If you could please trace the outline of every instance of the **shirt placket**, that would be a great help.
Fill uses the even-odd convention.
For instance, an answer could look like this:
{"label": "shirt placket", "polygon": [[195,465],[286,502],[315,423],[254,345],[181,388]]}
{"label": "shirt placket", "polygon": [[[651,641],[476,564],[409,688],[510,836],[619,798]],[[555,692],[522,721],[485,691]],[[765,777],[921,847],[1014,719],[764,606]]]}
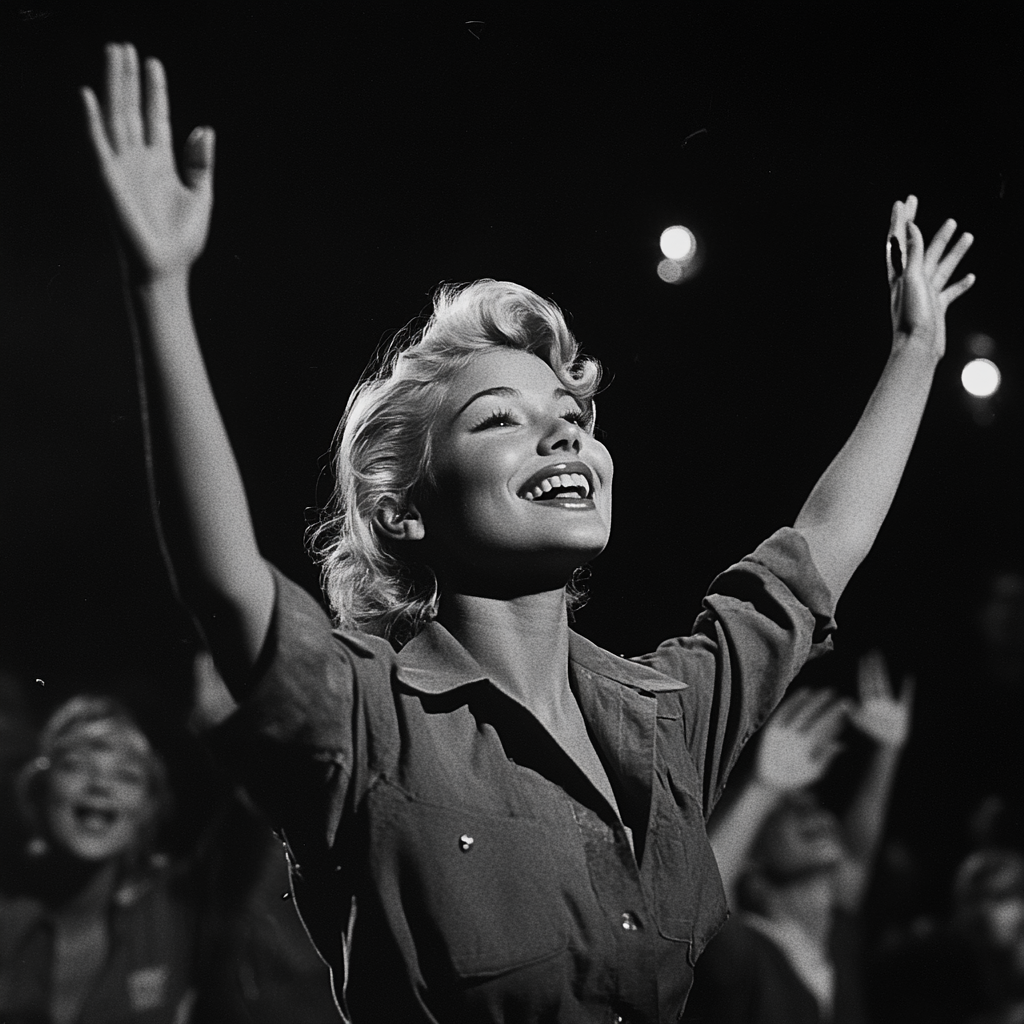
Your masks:
{"label": "shirt placket", "polygon": [[634,1024],[657,1021],[657,977],[653,966],[657,961],[654,924],[625,828],[619,822],[612,828],[588,807],[570,798],[574,817],[584,849],[593,889],[615,938],[615,979],[611,1021]]}
{"label": "shirt placket", "polygon": [[[622,820],[611,826],[591,809],[573,800],[573,810],[584,846],[593,887],[616,938],[616,992],[609,1020],[621,1024],[658,1021],[657,930],[630,838]],[[601,704],[600,713],[587,721],[612,768],[616,793],[624,817],[634,823],[634,844],[643,857],[651,803],[656,725],[656,700],[617,684],[614,689],[604,690],[600,681],[584,670],[576,670],[588,683],[589,696]],[[587,698],[581,700],[586,718]]]}

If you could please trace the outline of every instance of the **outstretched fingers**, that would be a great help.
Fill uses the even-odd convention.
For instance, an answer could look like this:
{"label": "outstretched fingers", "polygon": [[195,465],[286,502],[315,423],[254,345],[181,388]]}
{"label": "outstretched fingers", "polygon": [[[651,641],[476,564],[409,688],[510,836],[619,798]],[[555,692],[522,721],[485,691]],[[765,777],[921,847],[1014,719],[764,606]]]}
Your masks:
{"label": "outstretched fingers", "polygon": [[781,705],[776,714],[779,719],[787,726],[803,731],[811,721],[813,721],[834,695],[831,690],[814,690],[807,688],[795,692]]}
{"label": "outstretched fingers", "polygon": [[[937,266],[935,271],[933,280],[936,288],[941,291],[945,288],[947,282],[973,243],[974,236],[965,231]],[[967,284],[956,294],[962,294],[971,284]],[[951,301],[955,296],[947,297],[947,301]],[[968,276],[973,284],[973,274]],[[954,288],[963,283],[961,280]]]}
{"label": "outstretched fingers", "polygon": [[857,677],[858,698],[862,703],[872,698],[885,697],[891,696],[891,686],[888,669],[884,656],[880,650],[872,649],[859,658]]}
{"label": "outstretched fingers", "polygon": [[102,166],[113,154],[105,120],[99,101],[92,89],[88,87],[82,87],[80,91],[85,109],[89,135],[96,155]]}
{"label": "outstretched fingers", "polygon": [[956,221],[950,218],[946,220],[936,233],[927,248],[924,259],[924,267],[928,274],[933,274],[956,230]]}
{"label": "outstretched fingers", "polygon": [[127,44],[109,44],[107,48],[106,75],[106,115],[108,132],[113,150],[119,153],[140,142],[143,136],[141,114],[139,106],[139,90],[137,58],[134,48]]}
{"label": "outstretched fingers", "polygon": [[790,724],[794,728],[800,732],[822,736],[834,735],[845,713],[846,704],[830,689],[824,689],[814,693],[800,708]]}
{"label": "outstretched fingers", "polygon": [[976,280],[976,276],[972,273],[966,276],[947,288],[941,293],[943,302],[947,306],[961,296],[973,286]]}
{"label": "outstretched fingers", "polygon": [[148,58],[145,63],[146,113],[146,140],[149,145],[171,148],[171,134],[169,112],[169,103],[165,72],[162,64],[157,58]]}

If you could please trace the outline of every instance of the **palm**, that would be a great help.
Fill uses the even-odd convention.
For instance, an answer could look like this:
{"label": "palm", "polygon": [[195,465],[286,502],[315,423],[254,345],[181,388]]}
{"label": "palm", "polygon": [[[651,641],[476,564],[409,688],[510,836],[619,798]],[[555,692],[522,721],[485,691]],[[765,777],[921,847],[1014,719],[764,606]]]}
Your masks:
{"label": "palm", "polygon": [[[906,201],[894,204],[889,232],[890,244],[888,266],[893,327],[896,335],[916,339],[926,344],[940,358],[945,352],[945,312],[950,303],[965,292],[974,282],[974,275],[968,275],[948,287],[947,282],[973,242],[973,236],[964,232],[947,254],[947,248],[956,230],[956,221],[946,220],[926,249],[920,231],[914,221],[917,209],[917,198],[910,195]],[[894,246],[898,247],[903,268],[900,273],[894,265],[895,258],[892,252]]]}
{"label": "palm", "polygon": [[827,690],[816,692],[801,690],[791,695],[779,708],[768,722],[762,733],[757,762],[757,775],[762,782],[776,790],[789,791],[804,787],[820,779],[839,750],[836,738],[846,715],[846,703]]}
{"label": "palm", "polygon": [[885,660],[880,651],[874,650],[863,656],[858,664],[858,687],[859,703],[853,710],[850,717],[852,722],[858,729],[881,745],[899,749],[906,743],[910,728],[914,687],[914,679],[910,676],[904,678],[901,695],[897,698],[894,693]]}
{"label": "palm", "polygon": [[172,148],[166,87],[162,66],[155,60],[146,61],[146,102],[143,106],[137,57],[132,46],[111,46],[107,54],[107,96],[102,110],[92,90],[83,89],[93,147],[113,210],[119,235],[130,263],[149,277],[186,270],[201,253],[207,236],[212,205],[212,131],[194,131],[185,148],[185,183],[179,178]]}

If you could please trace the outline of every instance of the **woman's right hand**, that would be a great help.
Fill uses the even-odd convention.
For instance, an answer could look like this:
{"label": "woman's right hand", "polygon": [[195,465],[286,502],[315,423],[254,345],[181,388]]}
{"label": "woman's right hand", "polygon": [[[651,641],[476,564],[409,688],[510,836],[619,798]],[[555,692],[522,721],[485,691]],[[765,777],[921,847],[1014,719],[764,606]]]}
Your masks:
{"label": "woman's right hand", "polygon": [[106,51],[106,95],[103,107],[90,87],[81,88],[91,141],[114,214],[117,231],[131,275],[146,281],[186,274],[205,246],[211,214],[214,135],[212,128],[196,128],[186,142],[183,161],[184,182],[179,178],[173,153],[165,75],[161,63],[152,57],[145,61],[145,98],[143,102],[138,55],[131,44],[108,44]]}

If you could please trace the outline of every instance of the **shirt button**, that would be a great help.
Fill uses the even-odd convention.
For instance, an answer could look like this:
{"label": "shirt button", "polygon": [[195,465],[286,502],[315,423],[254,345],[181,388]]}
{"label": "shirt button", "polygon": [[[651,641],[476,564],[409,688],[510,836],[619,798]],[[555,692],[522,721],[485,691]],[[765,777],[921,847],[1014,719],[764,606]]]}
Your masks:
{"label": "shirt button", "polygon": [[629,912],[624,912],[621,916],[621,925],[623,930],[629,932],[634,932],[638,930],[639,924],[635,916]]}
{"label": "shirt button", "polygon": [[467,834],[463,834],[459,840],[460,849],[464,852],[469,852],[474,843],[474,838]]}

